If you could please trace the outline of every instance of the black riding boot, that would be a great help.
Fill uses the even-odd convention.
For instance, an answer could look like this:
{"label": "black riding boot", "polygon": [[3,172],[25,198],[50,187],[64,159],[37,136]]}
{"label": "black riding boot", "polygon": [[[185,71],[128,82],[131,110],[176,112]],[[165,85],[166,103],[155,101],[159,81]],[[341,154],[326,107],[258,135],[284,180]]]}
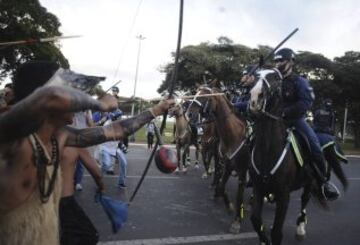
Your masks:
{"label": "black riding boot", "polygon": [[315,165],[314,168],[318,184],[320,185],[322,192],[322,193],[326,199],[331,201],[337,199],[339,195],[338,191],[334,188],[332,188],[336,190],[335,191],[331,190],[332,185],[328,184],[329,177],[327,173],[326,172],[326,164],[325,160],[322,156],[321,158],[314,158]]}

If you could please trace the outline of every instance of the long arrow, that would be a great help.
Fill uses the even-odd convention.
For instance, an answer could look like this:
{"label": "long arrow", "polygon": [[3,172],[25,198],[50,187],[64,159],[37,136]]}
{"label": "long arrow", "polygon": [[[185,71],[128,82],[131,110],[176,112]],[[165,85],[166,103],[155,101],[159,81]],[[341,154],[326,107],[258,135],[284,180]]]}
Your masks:
{"label": "long arrow", "polygon": [[53,42],[57,41],[61,39],[65,39],[76,38],[83,37],[80,35],[73,35],[69,36],[57,36],[45,38],[31,38],[24,40],[15,41],[5,42],[0,43],[0,46],[9,46],[23,44],[43,43],[46,42]]}

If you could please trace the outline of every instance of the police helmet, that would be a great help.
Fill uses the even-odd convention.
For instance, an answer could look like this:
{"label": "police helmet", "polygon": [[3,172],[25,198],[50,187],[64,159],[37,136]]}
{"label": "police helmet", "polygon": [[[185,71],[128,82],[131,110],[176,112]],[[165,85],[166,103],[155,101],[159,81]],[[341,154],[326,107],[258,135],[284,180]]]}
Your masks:
{"label": "police helmet", "polygon": [[284,60],[290,61],[290,60],[294,61],[295,59],[295,54],[293,50],[288,48],[282,48],[275,53],[274,57],[274,61],[276,62]]}
{"label": "police helmet", "polygon": [[116,86],[114,86],[111,88],[112,92],[120,93],[119,92],[119,88]]}

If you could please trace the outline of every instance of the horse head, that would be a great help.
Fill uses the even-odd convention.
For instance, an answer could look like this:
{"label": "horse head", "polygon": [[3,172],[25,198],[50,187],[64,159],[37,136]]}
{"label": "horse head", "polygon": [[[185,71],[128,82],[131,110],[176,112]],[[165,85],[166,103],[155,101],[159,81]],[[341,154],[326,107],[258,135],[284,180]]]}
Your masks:
{"label": "horse head", "polygon": [[280,117],[280,115],[276,115],[280,110],[280,104],[282,100],[281,92],[282,76],[280,72],[275,68],[271,69],[267,69],[257,72],[257,77],[255,81],[255,85],[250,92],[251,96],[250,101],[250,111],[255,115],[265,115],[271,118],[276,119]]}
{"label": "horse head", "polygon": [[[213,109],[211,97],[201,97],[197,98],[197,100],[201,105],[202,110],[201,111],[200,113],[203,118],[207,118],[208,119],[212,113],[211,113]],[[213,91],[210,87],[206,86],[202,86],[198,88],[197,96],[198,95],[208,95],[213,93]]]}
{"label": "horse head", "polygon": [[183,107],[180,103],[178,104],[177,104],[171,108],[169,109],[168,113],[169,117],[173,117],[177,118],[183,115],[184,112]]}
{"label": "horse head", "polygon": [[188,100],[183,103],[183,107],[185,112],[185,116],[188,121],[192,123],[198,123],[201,115],[202,109],[202,105],[195,97],[194,99]]}

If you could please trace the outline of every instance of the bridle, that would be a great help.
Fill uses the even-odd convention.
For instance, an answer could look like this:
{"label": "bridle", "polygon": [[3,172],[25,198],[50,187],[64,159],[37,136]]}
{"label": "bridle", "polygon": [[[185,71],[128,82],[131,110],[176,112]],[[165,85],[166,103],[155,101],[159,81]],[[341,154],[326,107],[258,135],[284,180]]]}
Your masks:
{"label": "bridle", "polygon": [[[266,110],[269,104],[268,102],[276,93],[280,93],[281,95],[281,89],[280,84],[275,88],[272,86],[271,85],[267,79],[266,76],[261,76],[257,82],[262,82],[264,86],[262,87],[266,89],[267,93],[265,93],[266,95],[264,98],[261,108],[258,112],[261,115],[265,116],[269,118],[277,121],[282,119],[282,117],[280,116],[275,115]],[[276,68],[274,68],[270,70],[272,70],[276,72],[280,79],[281,81],[283,78],[283,77],[279,70]]]}

